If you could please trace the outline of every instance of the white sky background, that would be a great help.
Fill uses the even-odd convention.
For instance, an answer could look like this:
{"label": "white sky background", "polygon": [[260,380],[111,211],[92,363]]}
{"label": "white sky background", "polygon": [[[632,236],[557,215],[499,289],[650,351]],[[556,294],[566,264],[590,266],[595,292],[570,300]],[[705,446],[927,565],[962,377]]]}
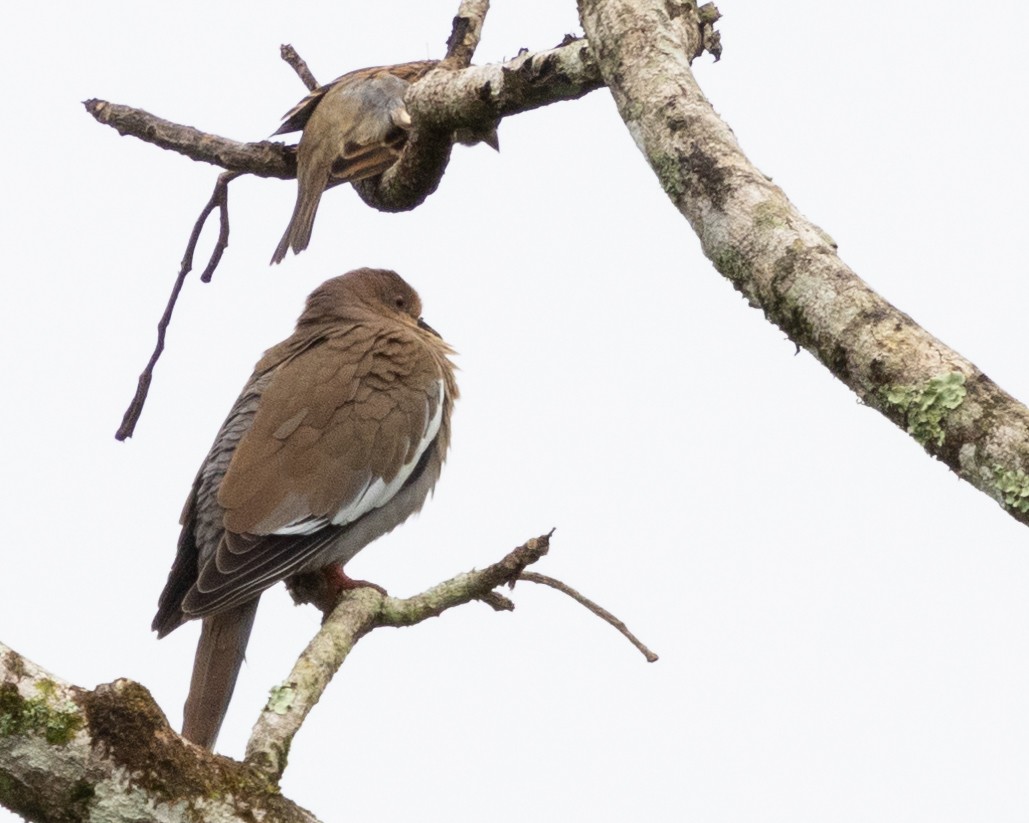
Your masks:
{"label": "white sky background", "polygon": [[[180,507],[217,428],[261,352],[290,332],[305,295],[322,280],[363,264],[395,268],[423,294],[426,319],[462,353],[453,450],[434,498],[419,517],[361,553],[347,569],[404,597],[463,570],[492,562],[523,540],[557,526],[551,556],[537,566],[607,605],[662,656],[651,666],[611,629],[554,591],[519,585],[513,615],[472,604],[410,630],[377,632],[362,641],[295,742],[283,792],[324,819],[832,821],[1026,820],[1029,804],[1029,556],[1026,529],[936,461],[792,345],[713,270],[629,137],[606,91],[504,121],[500,151],[458,148],[439,191],[412,214],[371,212],[348,187],[328,192],[316,222],[311,250],[273,269],[266,263],[291,213],[296,183],[246,178],[231,184],[232,242],[211,285],[188,279],[136,438],[120,445],[112,436],[147,356],[190,229],[217,172],[97,125],[79,103],[97,96],[240,140],[264,138],[305,89],[278,56],[279,43],[293,42],[322,82],[359,66],[441,56],[458,0],[364,3],[87,3],[6,10],[3,225],[7,266],[0,310],[5,547],[0,575],[0,639],[61,677],[85,687],[127,676],[147,685],[177,727],[198,631],[192,624],[158,643],[148,628],[175,549]],[[841,256],[875,288],[1020,398],[1029,399],[1026,341],[1027,50],[1024,4],[893,3],[885,10],[855,3],[722,1],[723,61],[698,60],[697,77],[751,159],[839,243]],[[267,690],[284,676],[318,624],[315,611],[294,609],[281,587],[265,596],[219,750],[238,757]],[[494,1],[476,62],[552,46],[579,27],[572,0]]]}

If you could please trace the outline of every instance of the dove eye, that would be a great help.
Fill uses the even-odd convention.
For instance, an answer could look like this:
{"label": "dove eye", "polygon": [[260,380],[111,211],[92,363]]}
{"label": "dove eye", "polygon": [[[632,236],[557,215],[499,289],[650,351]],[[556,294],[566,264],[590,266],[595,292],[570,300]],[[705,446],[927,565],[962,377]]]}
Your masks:
{"label": "dove eye", "polygon": [[394,302],[397,308],[401,308],[401,309],[405,307],[405,299],[400,296],[395,298]]}

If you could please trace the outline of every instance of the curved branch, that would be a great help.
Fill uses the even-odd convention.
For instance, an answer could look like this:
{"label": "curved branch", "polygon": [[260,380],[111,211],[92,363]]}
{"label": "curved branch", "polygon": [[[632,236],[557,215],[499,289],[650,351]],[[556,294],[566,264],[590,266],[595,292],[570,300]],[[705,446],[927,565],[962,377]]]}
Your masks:
{"label": "curved branch", "polygon": [[659,657],[636,637],[623,622],[610,612],[563,582],[549,576],[533,572],[522,572],[518,579],[550,587],[565,594],[616,629],[642,654],[648,662],[657,662]]}
{"label": "curved branch", "polygon": [[623,120],[669,196],[699,237],[705,254],[731,283],[799,346],[803,346],[867,404],[907,431],[920,445],[964,479],[999,502],[1016,519],[1029,525],[1029,410],[997,386],[973,364],[941,342],[875,292],[838,258],[832,238],[801,216],[783,192],[745,158],[732,132],[706,100],[690,70],[690,57],[703,49],[705,21],[689,0],[670,3],[659,0],[579,0],[580,16]]}
{"label": "curved branch", "polygon": [[550,50],[523,54],[505,63],[474,67],[454,72],[441,67],[431,72],[412,86],[405,99],[416,129],[400,160],[383,175],[354,183],[354,187],[365,204],[382,211],[405,211],[415,208],[436,190],[445,170],[452,145],[450,136],[458,129],[481,134],[495,127],[502,118],[560,101],[576,99],[603,86],[598,67],[588,43],[580,38]]}

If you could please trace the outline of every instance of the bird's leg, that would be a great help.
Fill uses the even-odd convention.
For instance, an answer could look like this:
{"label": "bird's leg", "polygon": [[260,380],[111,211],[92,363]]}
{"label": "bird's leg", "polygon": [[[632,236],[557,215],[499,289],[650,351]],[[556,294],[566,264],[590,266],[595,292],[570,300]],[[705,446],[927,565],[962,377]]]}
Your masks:
{"label": "bird's leg", "polygon": [[374,588],[384,596],[388,596],[387,591],[382,587],[369,581],[354,579],[346,574],[342,565],[338,564],[331,564],[323,569],[322,573],[330,590],[334,590],[337,600],[342,592],[364,587]]}
{"label": "bird's leg", "polygon": [[314,606],[327,618],[343,593],[362,586],[370,586],[385,595],[387,591],[382,586],[362,580],[355,580],[346,574],[338,563],[333,563],[318,571],[295,574],[286,581],[286,587],[297,606],[309,603]]}
{"label": "bird's leg", "polygon": [[371,582],[353,579],[346,575],[341,565],[331,564],[320,570],[293,575],[286,581],[287,587],[296,605],[309,604],[316,606],[326,618],[333,610],[343,592],[362,587],[371,587],[386,595],[386,591],[381,587]]}

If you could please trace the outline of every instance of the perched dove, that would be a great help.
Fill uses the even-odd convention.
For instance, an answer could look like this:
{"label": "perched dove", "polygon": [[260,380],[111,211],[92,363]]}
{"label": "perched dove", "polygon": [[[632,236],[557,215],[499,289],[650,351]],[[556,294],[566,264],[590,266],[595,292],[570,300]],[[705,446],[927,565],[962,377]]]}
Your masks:
{"label": "perched dove", "polygon": [[265,352],[225,421],[199,471],[182,514],[178,550],[152,626],[161,638],[191,618],[203,621],[184,718],[183,736],[212,749],[234,688],[261,593],[278,581],[321,570],[338,586],[347,581],[341,567],[369,542],[388,532],[419,510],[439,477],[449,442],[452,405],[458,394],[449,347],[422,319],[419,295],[396,272],[364,268],[327,281],[310,295],[292,336]]}

